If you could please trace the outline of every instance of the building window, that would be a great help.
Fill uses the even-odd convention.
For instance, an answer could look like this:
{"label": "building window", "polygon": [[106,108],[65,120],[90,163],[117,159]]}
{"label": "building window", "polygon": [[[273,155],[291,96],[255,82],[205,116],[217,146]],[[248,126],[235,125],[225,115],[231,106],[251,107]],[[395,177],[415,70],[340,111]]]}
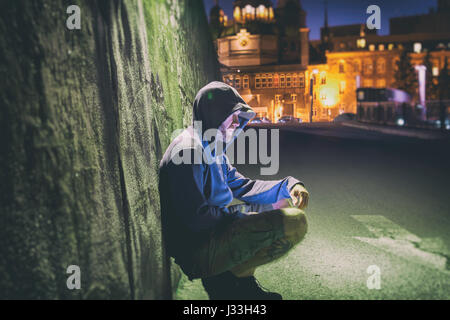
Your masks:
{"label": "building window", "polygon": [[246,74],[243,78],[243,87],[244,89],[248,89],[249,87],[249,76],[247,75]]}
{"label": "building window", "polygon": [[418,42],[414,43],[414,52],[416,53],[420,53],[422,50],[422,44]]}
{"label": "building window", "polygon": [[363,38],[359,39],[357,41],[357,48],[365,48],[366,44],[366,40]]}
{"label": "building window", "polygon": [[287,74],[286,77],[286,87],[289,88],[292,86],[292,79],[291,74]]}
{"label": "building window", "polygon": [[277,94],[276,96],[275,94],[275,102],[278,103],[281,101],[281,95]]}
{"label": "building window", "polygon": [[273,86],[273,74],[268,74],[267,76],[268,88],[272,88]]}
{"label": "building window", "polygon": [[279,77],[277,73],[275,73],[273,77],[273,86],[274,88],[278,88],[279,86]]}
{"label": "building window", "polygon": [[373,80],[371,79],[364,79],[363,82],[363,87],[372,87],[373,85]]}
{"label": "building window", "polygon": [[297,94],[291,94],[291,98],[293,102],[296,102],[297,100]]}
{"label": "building window", "polygon": [[377,88],[384,88],[386,87],[386,83],[385,79],[378,79],[376,83]]}
{"label": "building window", "polygon": [[234,85],[234,86],[236,89],[240,89],[241,87],[241,81],[240,76],[235,76]]}
{"label": "building window", "polygon": [[321,85],[325,85],[326,83],[326,72],[322,71],[324,72],[321,72],[320,77],[321,81]]}
{"label": "building window", "polygon": [[262,75],[258,74],[255,77],[255,88],[257,89],[261,88],[261,76]]}
{"label": "building window", "polygon": [[299,87],[299,85],[298,74],[294,73],[292,77],[293,77],[293,87]]}
{"label": "building window", "polygon": [[377,73],[379,74],[383,74],[385,73],[386,65],[385,59],[381,58],[377,60]]}
{"label": "building window", "polygon": [[282,74],[280,76],[280,88],[285,88],[285,76],[286,75]]}
{"label": "building window", "polygon": [[437,76],[439,76],[439,68],[435,66],[433,66],[432,69],[432,75],[436,77]]}
{"label": "building window", "polygon": [[236,6],[234,10],[234,11],[233,15],[235,19],[237,22],[241,22],[242,18],[241,14],[241,10],[239,6]]}
{"label": "building window", "polygon": [[371,51],[375,51],[375,45],[374,44],[370,44],[369,46],[369,50]]}
{"label": "building window", "polygon": [[341,81],[339,87],[339,92],[340,94],[344,94],[345,91],[346,83],[345,81]]}
{"label": "building window", "polygon": [[263,74],[261,77],[261,85],[262,83],[261,87],[263,88],[267,88],[267,74]]}
{"label": "building window", "polygon": [[368,59],[367,59],[365,60],[364,61],[364,74],[369,75],[371,75],[373,72],[373,65],[372,60]]}
{"label": "building window", "polygon": [[379,44],[378,47],[379,52],[380,51],[384,51],[385,49],[385,48],[384,44]]}
{"label": "building window", "polygon": [[299,86],[300,88],[304,88],[305,86],[305,81],[304,74],[299,74]]}
{"label": "building window", "polygon": [[345,68],[344,63],[342,60],[340,63],[339,61],[339,73],[343,73],[345,72]]}
{"label": "building window", "polygon": [[394,44],[390,43],[388,46],[388,50],[393,50],[394,48]]}

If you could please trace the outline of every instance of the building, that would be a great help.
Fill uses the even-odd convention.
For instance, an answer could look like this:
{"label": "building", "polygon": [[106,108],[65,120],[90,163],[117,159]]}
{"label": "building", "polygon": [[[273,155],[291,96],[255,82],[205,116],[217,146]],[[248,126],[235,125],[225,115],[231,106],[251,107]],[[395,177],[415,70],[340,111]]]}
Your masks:
{"label": "building", "polygon": [[[393,18],[390,22],[392,33],[384,36],[378,35],[376,30],[371,30],[364,24],[338,26],[328,27],[328,14],[325,6],[324,26],[321,30],[321,40],[309,41],[309,30],[306,26],[306,13],[301,7],[300,1],[290,0],[278,0],[275,8],[271,7],[270,1],[234,1],[234,16],[232,20],[226,19],[217,35],[216,42],[219,61],[222,65],[222,72],[224,81],[236,87],[246,101],[255,109],[259,116],[266,116],[274,121],[284,115],[292,115],[306,121],[330,121],[342,113],[356,113],[356,89],[360,87],[396,87],[397,64],[405,51],[413,67],[428,66],[426,79],[432,84],[427,86],[425,97],[421,96],[418,85],[413,95],[415,100],[424,104],[425,100],[435,99],[430,90],[438,85],[439,74],[450,57],[450,30],[448,26],[450,19],[450,0],[439,0],[437,9],[432,11],[427,15]],[[212,10],[221,11],[219,6]]]}
{"label": "building", "polygon": [[309,61],[309,30],[306,26],[306,13],[302,8],[299,0],[278,0],[274,9],[270,1],[262,0],[238,0],[233,3],[233,19],[223,18],[219,21],[220,14],[212,14],[222,11],[218,5],[212,8],[210,15],[210,25],[215,38],[217,51],[223,77],[223,81],[235,87],[248,104],[253,107],[258,116],[265,116],[275,121],[283,115],[293,115],[306,119],[309,115],[305,107],[307,100],[305,80]]}

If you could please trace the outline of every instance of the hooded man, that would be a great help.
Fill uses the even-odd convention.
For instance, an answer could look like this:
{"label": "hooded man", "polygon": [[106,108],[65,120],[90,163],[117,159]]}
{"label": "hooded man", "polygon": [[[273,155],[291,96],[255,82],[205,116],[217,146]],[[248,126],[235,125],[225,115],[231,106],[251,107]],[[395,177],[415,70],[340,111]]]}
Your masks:
{"label": "hooded man", "polygon": [[[280,294],[264,290],[254,277],[256,267],[273,261],[283,256],[302,240],[307,230],[306,216],[301,209],[306,208],[308,201],[308,192],[300,181],[292,177],[272,181],[252,180],[243,176],[233,167],[225,154],[225,150],[255,114],[234,88],[224,83],[215,81],[208,84],[197,93],[193,106],[193,123],[172,141],[160,162],[160,190],[163,234],[168,252],[190,280],[201,278],[204,287],[211,299],[282,299]],[[242,204],[230,205],[233,199],[241,200]]]}

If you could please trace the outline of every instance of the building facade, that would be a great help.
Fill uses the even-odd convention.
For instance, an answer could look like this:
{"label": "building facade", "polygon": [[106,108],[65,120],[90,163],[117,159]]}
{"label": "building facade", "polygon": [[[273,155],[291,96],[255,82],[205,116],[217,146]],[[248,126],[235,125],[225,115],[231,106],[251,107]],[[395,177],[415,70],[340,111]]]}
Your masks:
{"label": "building facade", "polygon": [[[320,40],[309,41],[309,31],[306,27],[306,14],[302,9],[299,0],[279,0],[273,9],[269,1],[234,1],[234,19],[221,19],[226,21],[217,34],[216,43],[219,61],[222,65],[223,81],[235,87],[250,106],[254,107],[259,116],[265,116],[275,121],[285,114],[300,118],[304,121],[331,121],[338,115],[344,113],[356,113],[356,89],[360,87],[374,87],[379,88],[396,87],[397,64],[405,50],[413,68],[427,65],[429,70],[427,80],[434,86],[438,86],[438,78],[450,56],[450,30],[439,28],[450,20],[450,0],[439,0],[437,9],[414,20],[409,17],[395,18],[391,20],[392,35],[379,36],[375,30],[370,30],[363,24],[329,27],[326,7],[323,27]],[[417,85],[413,98],[419,101],[419,89]],[[424,32],[420,26],[425,20],[428,25]],[[407,30],[401,26],[406,23],[410,26]],[[427,91],[427,100],[434,99]],[[216,6],[213,10],[220,11],[220,7]]]}
{"label": "building facade", "polygon": [[[307,99],[305,79],[309,62],[309,31],[306,27],[306,14],[302,8],[299,0],[279,0],[273,8],[270,1],[258,0],[242,0],[234,2],[233,19],[225,18],[220,28],[214,28],[213,33],[216,37],[216,47],[223,77],[223,81],[235,87],[247,103],[253,107],[258,116],[270,118],[274,122],[284,115],[294,115],[306,119],[307,113],[305,107]],[[212,20],[210,15],[210,25],[218,26],[218,20]],[[220,12],[220,8],[217,4],[210,12]]]}

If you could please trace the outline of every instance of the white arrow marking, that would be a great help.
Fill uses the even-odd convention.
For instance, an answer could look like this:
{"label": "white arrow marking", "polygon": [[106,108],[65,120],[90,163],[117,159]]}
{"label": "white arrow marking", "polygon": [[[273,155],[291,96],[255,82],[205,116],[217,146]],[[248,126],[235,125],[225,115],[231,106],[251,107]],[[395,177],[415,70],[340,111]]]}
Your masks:
{"label": "white arrow marking", "polygon": [[448,264],[447,259],[450,255],[445,247],[445,245],[440,238],[426,239],[422,239],[406,230],[383,216],[379,215],[352,215],[353,218],[365,225],[368,229],[376,238],[358,237],[352,237],[358,240],[382,249],[404,258],[413,260],[418,263],[430,266],[446,272],[448,272]]}

